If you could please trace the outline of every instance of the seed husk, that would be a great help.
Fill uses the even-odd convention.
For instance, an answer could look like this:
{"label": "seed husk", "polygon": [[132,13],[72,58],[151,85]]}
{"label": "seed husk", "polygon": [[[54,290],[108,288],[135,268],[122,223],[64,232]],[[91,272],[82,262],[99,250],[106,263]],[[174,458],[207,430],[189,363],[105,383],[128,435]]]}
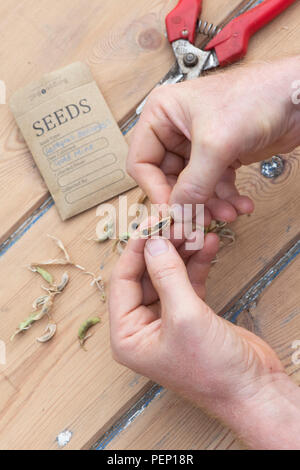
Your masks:
{"label": "seed husk", "polygon": [[123,233],[115,243],[113,247],[113,251],[117,251],[119,255],[122,255],[130,238],[130,234],[128,233]]}
{"label": "seed husk", "polygon": [[42,336],[36,339],[36,341],[41,343],[45,343],[52,339],[55,334],[57,329],[57,325],[53,323],[49,323],[46,328],[45,330],[45,334]]}
{"label": "seed husk", "polygon": [[46,295],[38,297],[35,301],[34,301],[32,306],[35,311],[42,307],[47,300],[48,300],[48,296]]}
{"label": "seed husk", "polygon": [[57,290],[60,292],[62,292],[65,288],[67,285],[69,281],[69,276],[67,272],[65,272],[62,277],[60,284],[57,286]]}

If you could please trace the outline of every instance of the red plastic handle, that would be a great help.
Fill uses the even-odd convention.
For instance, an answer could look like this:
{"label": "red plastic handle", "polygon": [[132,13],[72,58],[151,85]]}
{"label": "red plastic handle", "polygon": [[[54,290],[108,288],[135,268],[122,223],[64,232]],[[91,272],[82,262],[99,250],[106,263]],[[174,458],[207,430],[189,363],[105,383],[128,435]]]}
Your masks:
{"label": "red plastic handle", "polygon": [[202,0],[180,0],[177,6],[170,12],[166,18],[166,24],[169,41],[172,43],[173,42],[180,39],[187,39],[190,43],[194,44],[196,35],[196,31],[197,21],[201,13],[202,7]]}
{"label": "red plastic handle", "polygon": [[244,57],[247,52],[249,40],[251,36],[275,18],[297,0],[265,0],[263,3],[230,22],[213,40],[209,42],[205,49],[210,50],[214,48],[220,64],[222,66],[235,62]]}

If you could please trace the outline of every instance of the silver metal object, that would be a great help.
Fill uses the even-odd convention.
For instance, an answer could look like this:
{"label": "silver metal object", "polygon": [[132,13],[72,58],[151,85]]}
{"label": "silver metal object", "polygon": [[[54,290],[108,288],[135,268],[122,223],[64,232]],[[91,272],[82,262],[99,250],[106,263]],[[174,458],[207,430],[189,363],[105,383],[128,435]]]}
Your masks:
{"label": "silver metal object", "polygon": [[[199,77],[204,69],[205,66],[212,52],[207,52],[202,50],[198,48],[193,45],[187,40],[180,39],[172,43],[173,50],[178,62],[179,68],[184,76],[185,80],[191,80]],[[189,54],[193,55],[197,60],[193,67],[185,65],[185,59]],[[217,66],[218,64],[214,65]]]}
{"label": "silver metal object", "polygon": [[216,26],[215,26],[211,23],[206,22],[208,21],[202,21],[200,18],[198,26],[198,33],[208,36],[210,38],[212,38],[222,30]]}
{"label": "silver metal object", "polygon": [[203,71],[205,71],[213,69],[219,66],[219,62],[216,54],[215,51],[210,51],[210,53],[208,59],[205,64],[203,68]]}
{"label": "silver metal object", "polygon": [[185,67],[193,67],[197,65],[198,63],[198,57],[194,54],[189,52],[189,53],[186,54],[183,59]]}
{"label": "silver metal object", "polygon": [[284,160],[279,156],[273,156],[271,160],[263,161],[261,164],[261,174],[265,177],[270,179],[275,178],[279,176],[283,173],[284,169]]}

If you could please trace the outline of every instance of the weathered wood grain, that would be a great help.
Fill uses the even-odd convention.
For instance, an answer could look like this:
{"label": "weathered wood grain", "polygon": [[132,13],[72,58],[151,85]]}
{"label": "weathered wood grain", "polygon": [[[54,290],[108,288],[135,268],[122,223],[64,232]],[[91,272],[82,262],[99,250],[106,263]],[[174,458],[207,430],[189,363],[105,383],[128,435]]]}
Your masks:
{"label": "weathered wood grain", "polygon": [[[0,260],[1,315],[0,338],[8,343],[8,366],[0,366],[1,379],[0,386],[0,448],[57,448],[56,435],[67,428],[74,434],[67,448],[82,448],[88,445],[109,427],[112,423],[148,386],[147,380],[139,377],[114,363],[110,357],[108,319],[105,306],[100,303],[98,293],[91,290],[88,280],[77,272],[72,274],[71,282],[65,293],[57,300],[54,315],[58,323],[58,333],[53,342],[42,346],[33,342],[43,325],[38,325],[10,345],[8,340],[16,325],[28,315],[32,300],[40,294],[40,280],[24,268],[29,262],[46,258],[56,254],[57,250],[46,237],[47,232],[63,239],[77,261],[95,271],[104,263],[103,275],[106,281],[116,258],[113,254],[105,255],[112,245],[100,246],[87,242],[86,238],[93,236],[97,222],[95,208],[64,224],[59,219],[55,208],[51,208]],[[246,193],[252,194],[257,204],[257,213],[250,218],[241,219],[236,225],[238,240],[235,246],[223,250],[220,261],[212,271],[209,289],[209,302],[219,312],[264,269],[298,234],[297,221],[299,202],[295,196],[299,177],[299,157],[296,152],[287,167],[286,173],[274,183],[263,180],[256,168],[248,169],[241,173],[240,182]],[[42,45],[50,43],[44,30],[25,10],[25,1],[9,11],[5,19],[0,15],[6,42],[14,44],[22,51],[21,40],[12,34],[14,11],[19,22],[19,33],[24,36],[26,29],[31,28],[24,41],[22,57],[32,48],[36,52],[34,70],[28,71],[28,82],[32,79],[35,71],[39,73],[81,58],[90,61],[91,53],[95,55],[95,41],[105,42],[103,28],[107,27],[108,36],[112,35],[110,20],[101,29],[94,9],[91,19],[83,12],[79,23],[94,25],[95,30],[78,37],[81,33],[74,30],[63,31],[64,22],[59,18],[59,28],[50,34],[58,51],[50,50],[48,60],[44,57]],[[5,165],[0,173],[8,175],[3,203],[11,227],[24,217],[24,210],[17,212],[27,197],[28,213],[43,197],[37,192],[34,200],[30,194],[39,178],[24,144],[8,114],[3,129],[8,129],[8,134],[1,133],[1,149],[4,149]],[[279,30],[283,40],[286,34],[290,42],[290,51],[294,47],[291,39],[298,41],[295,7],[275,22],[274,33],[270,26],[260,38],[264,45],[255,42],[249,59],[262,60]],[[100,74],[104,73],[104,62],[97,70],[97,80],[117,118],[117,105],[124,95],[123,110],[129,109],[136,102],[135,87],[140,91],[140,83],[127,90],[133,76],[129,55],[123,64],[128,72],[123,91],[117,100],[109,75],[105,75],[107,81],[101,85]],[[89,352],[85,353],[77,347],[76,334],[81,321],[97,312],[101,314],[102,322],[87,346]],[[157,2],[150,5],[143,2],[147,14],[157,7],[163,18],[165,11],[159,5],[170,8],[170,2]],[[155,60],[150,59],[152,52],[147,50],[148,70],[155,71],[150,89],[156,81]],[[120,22],[124,20],[134,2],[126,2]],[[217,2],[209,3],[219,14],[221,5],[233,5],[220,0],[217,7]],[[65,48],[70,47],[74,33],[75,46],[66,61]],[[47,4],[47,16],[53,27],[55,14]],[[10,176],[12,161],[22,181]],[[131,37],[124,25],[124,48]],[[288,52],[289,48],[278,45],[277,54]],[[293,32],[279,29],[286,24],[293,25]],[[41,15],[46,5],[43,1],[36,12]],[[136,189],[130,195],[130,201],[136,200],[138,193]],[[161,50],[157,55],[163,55],[161,72],[167,61]],[[15,73],[13,88],[21,78]],[[14,183],[14,199],[8,191]],[[57,45],[57,37],[62,39],[65,46]],[[116,73],[116,65],[111,65],[110,73]],[[269,217],[264,225],[267,204]],[[4,51],[7,61],[11,60],[9,53]],[[80,15],[76,9],[80,2],[74,4],[76,15]],[[6,151],[7,141],[12,151]],[[33,35],[41,48],[34,44]],[[132,26],[129,20],[128,25],[129,31]],[[54,273],[63,272],[55,268]],[[45,39],[38,40],[40,34]],[[120,63],[120,55],[115,61]],[[62,14],[63,10],[54,10]],[[6,233],[11,230],[6,226]],[[126,57],[124,50],[121,56]],[[265,238],[262,243],[262,232]]]}

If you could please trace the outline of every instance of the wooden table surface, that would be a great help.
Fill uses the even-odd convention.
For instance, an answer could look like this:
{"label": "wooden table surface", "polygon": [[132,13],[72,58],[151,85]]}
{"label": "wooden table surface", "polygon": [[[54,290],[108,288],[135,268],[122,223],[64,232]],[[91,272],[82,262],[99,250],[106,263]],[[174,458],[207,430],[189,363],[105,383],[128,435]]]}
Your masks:
{"label": "wooden table surface", "polygon": [[[242,447],[228,429],[178,397],[115,363],[110,354],[107,306],[101,303],[98,294],[80,272],[69,269],[70,283],[55,305],[54,315],[59,330],[53,341],[43,345],[36,343],[35,339],[43,325],[37,325],[11,343],[9,339],[15,328],[30,313],[32,300],[40,295],[40,279],[25,268],[31,262],[57,256],[58,250],[47,237],[48,233],[62,239],[77,262],[95,272],[101,268],[106,284],[111,270],[117,259],[109,244],[99,245],[86,240],[94,235],[98,220],[95,208],[65,223],[61,222],[47,190],[7,105],[0,105],[0,237],[1,241],[0,276],[0,340],[6,343],[7,363],[0,366],[0,449],[57,449],[64,440],[65,449],[86,449],[92,446],[101,449],[234,449]],[[167,71],[175,60],[165,35],[164,18],[178,0],[69,0],[48,2],[44,0],[8,0],[0,4],[0,79],[6,83],[8,100],[15,90],[46,73],[78,60],[85,61],[90,67],[116,119],[121,122],[125,117]],[[281,357],[288,372],[295,381],[300,381],[300,369],[292,361],[292,343],[300,338],[300,290],[299,193],[300,149],[286,157],[285,173],[275,180],[267,180],[262,176],[258,165],[239,171],[239,187],[254,199],[257,208],[251,217],[242,217],[232,226],[238,237],[233,246],[222,249],[219,262],[212,269],[208,285],[208,303],[219,313],[250,329],[268,341]],[[299,52],[300,27],[300,3],[296,2],[280,17],[254,37],[245,63],[260,62]],[[241,0],[205,0],[203,15],[207,21],[220,24]],[[81,322],[97,313],[103,321],[87,345],[88,353],[80,349],[76,336]],[[135,203],[140,190],[134,189],[128,197]],[[51,272],[58,278],[64,270],[54,267]]]}

